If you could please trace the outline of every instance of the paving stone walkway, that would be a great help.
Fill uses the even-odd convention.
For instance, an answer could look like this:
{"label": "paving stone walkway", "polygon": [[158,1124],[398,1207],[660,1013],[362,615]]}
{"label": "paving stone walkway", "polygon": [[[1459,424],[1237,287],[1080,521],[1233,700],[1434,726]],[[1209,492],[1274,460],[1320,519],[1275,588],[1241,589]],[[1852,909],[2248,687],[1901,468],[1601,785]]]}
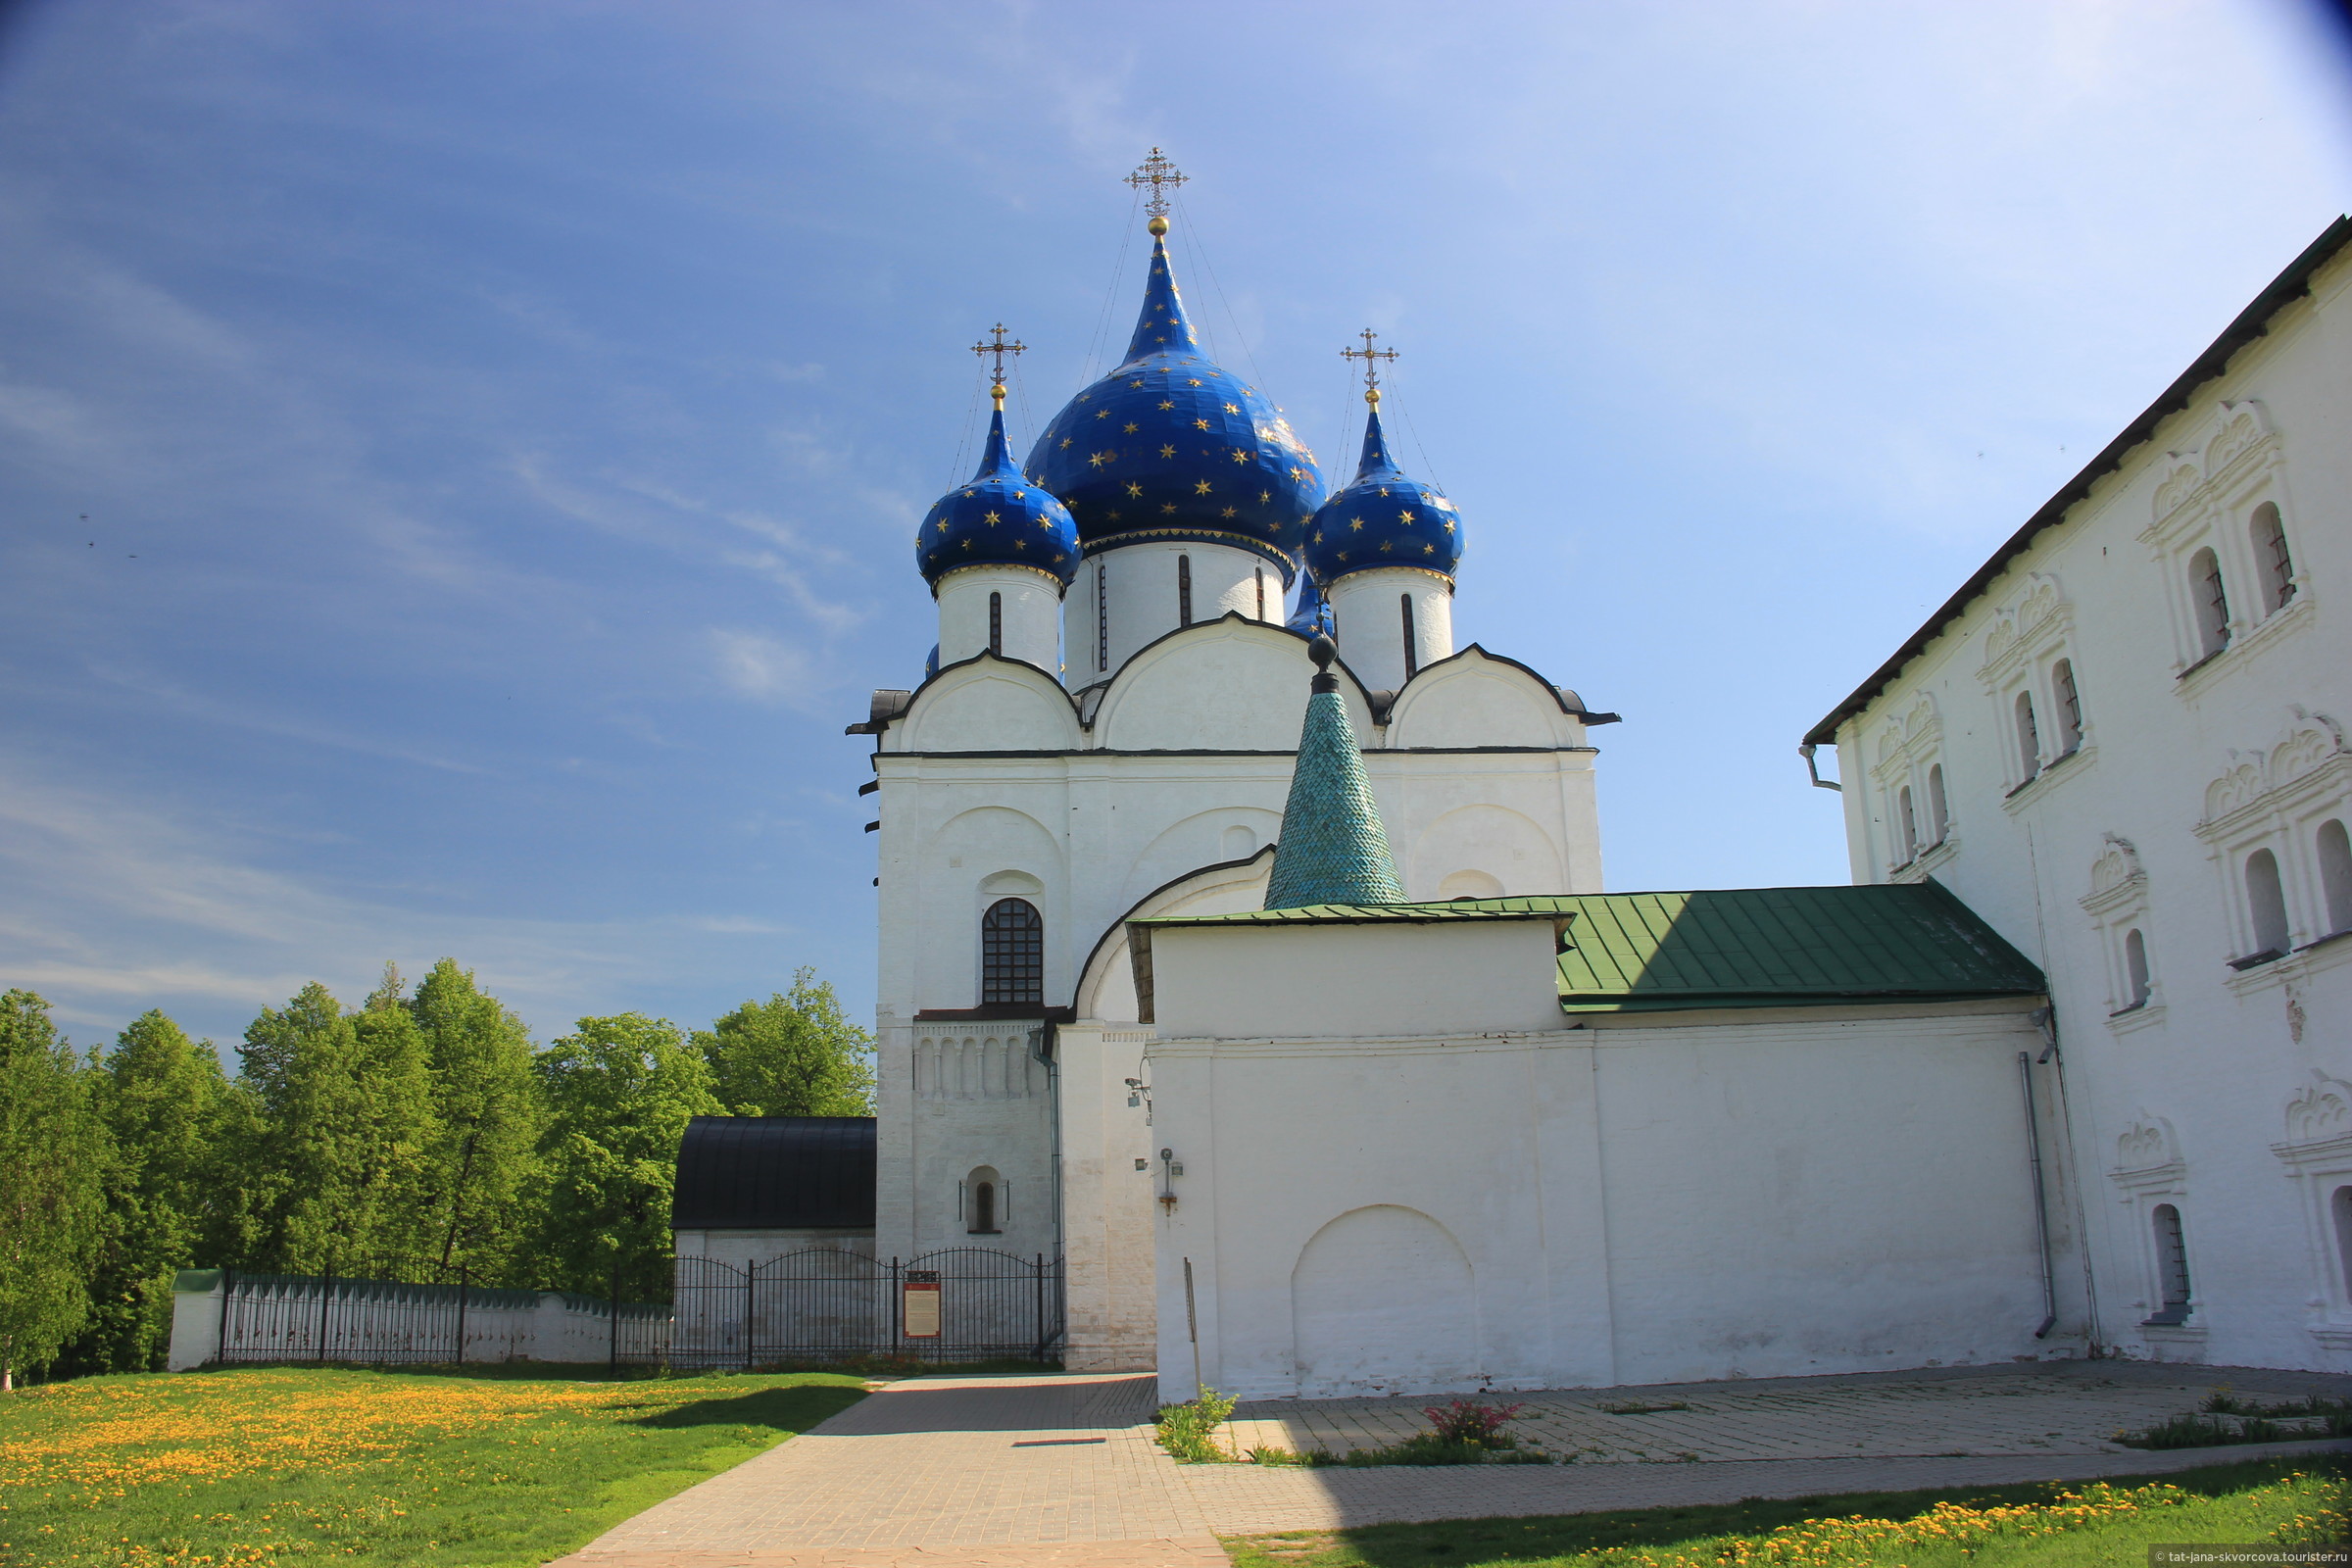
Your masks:
{"label": "paving stone walkway", "polygon": [[[1147,1377],[1063,1375],[914,1379],[890,1386],[806,1434],[636,1516],[562,1562],[563,1568],[1207,1568],[1227,1562],[1216,1536],[1448,1518],[1574,1512],[1785,1496],[2161,1472],[2269,1454],[2352,1450],[2349,1443],[2145,1452],[2107,1442],[2116,1430],[2190,1409],[2217,1383],[2266,1397],[2352,1391],[2352,1378],[2099,1361],[1498,1396],[1530,1405],[1517,1425],[1573,1465],[1310,1470],[1251,1465],[1176,1466],[1152,1443],[1153,1381]],[[1240,1441],[1296,1448],[1387,1444],[1420,1426],[1423,1400],[1264,1401],[1236,1412]]]}

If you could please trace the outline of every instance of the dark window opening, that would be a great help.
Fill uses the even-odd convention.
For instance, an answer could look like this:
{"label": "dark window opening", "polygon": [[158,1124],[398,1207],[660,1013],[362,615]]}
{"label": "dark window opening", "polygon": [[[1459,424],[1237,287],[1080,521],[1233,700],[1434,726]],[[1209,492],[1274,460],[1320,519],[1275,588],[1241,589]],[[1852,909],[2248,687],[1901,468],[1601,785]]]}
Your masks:
{"label": "dark window opening", "polygon": [[2152,1212],[2161,1306],[2142,1323],[2147,1326],[2173,1326],[2184,1323],[2190,1312],[2190,1281],[2185,1255],[2184,1236],[2180,1212],[2173,1203],[2157,1204]]}
{"label": "dark window opening", "polygon": [[2135,928],[2128,932],[2125,941],[2125,956],[2129,996],[2125,1010],[2132,1010],[2146,1005],[2152,994],[2152,980],[2142,932]]}
{"label": "dark window opening", "polygon": [[2329,934],[2352,931],[2352,839],[2341,819],[2329,819],[2321,825],[2316,835],[2323,895]]}
{"label": "dark window opening", "polygon": [[2230,642],[2230,615],[2225,583],[2215,551],[2205,548],[2193,556],[2190,564],[2191,585],[2196,594],[2201,655],[2210,657],[2224,651]]}
{"label": "dark window opening", "polygon": [[991,592],[989,604],[989,649],[992,654],[1001,656],[1003,651],[1003,609],[1001,592]]}
{"label": "dark window opening", "polygon": [[1948,806],[1942,769],[1939,763],[1931,764],[1928,775],[1930,821],[1934,845],[1940,845],[1947,836],[1949,825]]}
{"label": "dark window opening", "polygon": [[1097,632],[1098,673],[1107,675],[1107,560],[1098,560],[1095,576],[1097,607]]}
{"label": "dark window opening", "polygon": [[1897,821],[1901,851],[1901,863],[1906,864],[1917,857],[1919,850],[1918,834],[1912,790],[1905,784],[1897,792]]}
{"label": "dark window opening", "polygon": [[[2243,874],[2254,944],[2253,959],[2283,956],[2290,945],[2289,925],[2278,860],[2272,850],[2262,848],[2248,858]],[[2250,960],[2238,960],[2241,965],[2251,966]]]}
{"label": "dark window opening", "polygon": [[2037,776],[2040,766],[2040,747],[2037,722],[2030,693],[2020,692],[2015,702],[2015,717],[2022,763],[2021,781],[2030,781]]}
{"label": "dark window opening", "polygon": [[1256,618],[1262,622],[1266,619],[1266,604],[1264,570],[1261,566],[1253,568],[1255,584]]}
{"label": "dark window opening", "polygon": [[994,1234],[998,1232],[996,1195],[995,1184],[982,1180],[974,1185],[972,1191],[970,1234]]}
{"label": "dark window opening", "polygon": [[1180,556],[1177,563],[1179,622],[1181,627],[1193,624],[1193,584],[1189,556]]}
{"label": "dark window opening", "polygon": [[1418,664],[1414,621],[1414,608],[1410,594],[1400,595],[1400,604],[1404,658],[1404,667],[1406,679],[1411,679],[1417,672]]}
{"label": "dark window opening", "polygon": [[2275,612],[2287,605],[2295,595],[2294,569],[2278,507],[2273,503],[2264,503],[2253,514],[2252,530],[2257,560],[2265,573],[2266,612]]}
{"label": "dark window opening", "polygon": [[1004,899],[991,906],[984,915],[982,937],[982,1004],[1038,1003],[1042,1001],[1043,927],[1039,912],[1024,899]]}
{"label": "dark window opening", "polygon": [[2082,705],[2071,660],[2058,660],[2052,669],[2052,683],[2057,705],[2060,733],[2060,756],[2070,755],[2079,748],[2082,738]]}

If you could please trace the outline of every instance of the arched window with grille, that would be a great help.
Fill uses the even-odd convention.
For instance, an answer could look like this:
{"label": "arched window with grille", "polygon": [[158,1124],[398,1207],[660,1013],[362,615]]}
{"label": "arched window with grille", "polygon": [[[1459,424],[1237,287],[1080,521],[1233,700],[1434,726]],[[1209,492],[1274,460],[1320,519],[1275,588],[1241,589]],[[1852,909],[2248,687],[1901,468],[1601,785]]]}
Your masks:
{"label": "arched window with grille", "polygon": [[2035,778],[2040,768],[2040,745],[2038,727],[2031,693],[2019,692],[2014,703],[2014,716],[2021,758],[2021,784]]}
{"label": "arched window with grille", "polygon": [[2189,566],[2190,583],[2197,618],[2201,656],[2211,657],[2223,651],[2230,642],[2230,615],[2225,583],[2216,553],[2209,548],[2199,550],[2192,556]]}
{"label": "arched window with grille", "polygon": [[2295,595],[2294,568],[2278,509],[2276,504],[2266,502],[2254,510],[2250,526],[2257,569],[2262,579],[2265,614],[2273,613],[2286,606]]}
{"label": "arched window with grille", "polygon": [[2189,1315],[2191,1292],[2181,1218],[2176,1204],[2160,1202],[2151,1212],[2158,1278],[2160,1308],[2144,1321],[2147,1325],[2167,1326],[2182,1324]]}
{"label": "arched window with grille", "polygon": [[2082,719],[2081,699],[2071,659],[2059,659],[2052,667],[2051,678],[2057,726],[2058,756],[2069,756],[2080,747],[2082,737]]}
{"label": "arched window with grille", "polygon": [[2267,848],[2255,851],[2245,861],[2243,876],[2253,939],[2253,960],[2283,956],[2290,947],[2289,923],[2278,860],[2274,853]]}
{"label": "arched window with grille", "polygon": [[2316,835],[2322,891],[2330,935],[2352,930],[2352,836],[2348,836],[2345,823],[2339,819],[2330,819],[2322,823]]}
{"label": "arched window with grille", "polygon": [[1024,899],[1006,898],[992,904],[982,918],[982,1004],[1038,1003],[1042,1001],[1043,921],[1033,905]]}
{"label": "arched window with grille", "polygon": [[1938,761],[1930,765],[1928,772],[1928,791],[1930,825],[1934,844],[1940,845],[1949,834],[1949,812],[1943,771]]}

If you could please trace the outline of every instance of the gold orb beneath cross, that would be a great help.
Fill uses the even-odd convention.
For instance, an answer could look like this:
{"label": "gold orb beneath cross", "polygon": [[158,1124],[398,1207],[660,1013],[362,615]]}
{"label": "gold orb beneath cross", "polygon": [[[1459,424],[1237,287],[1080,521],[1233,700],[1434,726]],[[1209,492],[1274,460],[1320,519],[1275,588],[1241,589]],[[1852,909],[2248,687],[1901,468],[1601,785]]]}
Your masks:
{"label": "gold orb beneath cross", "polygon": [[1149,232],[1155,236],[1164,236],[1168,231],[1169,225],[1165,216],[1155,215],[1150,219],[1148,225]]}

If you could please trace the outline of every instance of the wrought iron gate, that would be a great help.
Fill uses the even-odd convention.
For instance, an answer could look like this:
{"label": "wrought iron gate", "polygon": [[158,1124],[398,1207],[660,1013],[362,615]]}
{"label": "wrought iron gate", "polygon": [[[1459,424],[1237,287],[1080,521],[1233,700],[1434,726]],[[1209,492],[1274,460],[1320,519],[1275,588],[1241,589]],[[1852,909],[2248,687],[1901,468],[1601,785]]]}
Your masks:
{"label": "wrought iron gate", "polygon": [[[799,1361],[835,1361],[865,1354],[908,1356],[933,1363],[1008,1358],[1049,1361],[1058,1352],[1063,1333],[1063,1262],[1041,1254],[1029,1259],[992,1249],[956,1248],[885,1262],[843,1249],[805,1249],[743,1267],[710,1258],[679,1258],[676,1263],[671,1364],[751,1366]],[[909,1290],[920,1299],[909,1317]]]}

